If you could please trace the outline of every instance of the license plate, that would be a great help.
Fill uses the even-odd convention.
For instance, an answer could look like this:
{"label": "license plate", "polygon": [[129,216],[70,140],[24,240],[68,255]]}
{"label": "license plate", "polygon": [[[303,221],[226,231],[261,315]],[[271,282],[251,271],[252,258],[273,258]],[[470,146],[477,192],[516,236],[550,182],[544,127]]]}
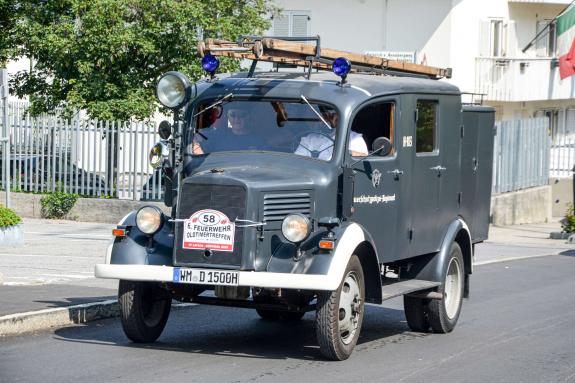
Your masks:
{"label": "license plate", "polygon": [[215,285],[234,286],[238,286],[239,282],[239,272],[235,271],[213,270],[201,269],[174,268],[173,277],[173,283],[196,284]]}

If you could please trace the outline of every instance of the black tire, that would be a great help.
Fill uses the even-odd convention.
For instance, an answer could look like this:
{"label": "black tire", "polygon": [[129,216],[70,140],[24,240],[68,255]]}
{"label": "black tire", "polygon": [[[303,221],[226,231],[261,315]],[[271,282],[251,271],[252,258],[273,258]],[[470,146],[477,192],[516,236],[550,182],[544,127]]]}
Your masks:
{"label": "black tire", "polygon": [[286,312],[271,310],[256,309],[256,311],[260,317],[264,320],[271,321],[275,321],[280,319],[286,321],[300,321],[305,314],[305,312]]}
{"label": "black tire", "polygon": [[406,296],[404,296],[404,308],[406,320],[409,327],[412,331],[419,332],[429,332],[430,324],[427,315],[427,306],[430,300],[426,299],[417,298]]}
{"label": "black tire", "polygon": [[272,310],[256,309],[257,314],[261,317],[261,319],[268,321],[275,321],[279,319],[280,319],[280,313],[277,311]]}
{"label": "black tire", "polygon": [[161,334],[166,324],[171,308],[171,297],[168,292],[160,288],[155,283],[127,281],[121,280],[119,283],[118,297],[120,309],[120,316],[123,329],[127,337],[134,342],[139,343],[145,343],[154,342]]}
{"label": "black tire", "polygon": [[460,315],[464,292],[465,276],[463,256],[460,246],[455,242],[451,245],[450,255],[447,261],[447,265],[442,284],[438,290],[445,297],[441,300],[431,300],[428,304],[428,319],[432,330],[436,333],[450,333],[454,328]]}
{"label": "black tire", "polygon": [[[322,355],[331,360],[345,360],[351,355],[359,337],[364,313],[364,299],[365,295],[364,276],[360,261],[357,256],[353,255],[348,264],[342,280],[338,289],[334,291],[321,291],[317,295],[316,330],[317,339]],[[343,321],[349,316],[349,320]],[[343,319],[339,320],[343,314]]]}

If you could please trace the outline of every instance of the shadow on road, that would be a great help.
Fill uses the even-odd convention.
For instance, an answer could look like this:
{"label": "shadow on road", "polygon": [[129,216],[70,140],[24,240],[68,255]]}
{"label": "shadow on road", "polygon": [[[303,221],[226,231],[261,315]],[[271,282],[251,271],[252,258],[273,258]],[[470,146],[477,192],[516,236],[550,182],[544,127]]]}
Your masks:
{"label": "shadow on road", "polygon": [[575,257],[575,250],[568,250],[564,251],[558,254],[561,255],[566,256]]}
{"label": "shadow on road", "polygon": [[[83,343],[98,348],[112,346],[126,348],[126,358],[132,354],[136,355],[138,349],[229,356],[244,358],[322,360],[315,337],[314,320],[314,312],[308,313],[299,322],[267,321],[261,320],[253,310],[245,309],[232,309],[210,306],[194,306],[190,308],[173,312],[162,335],[157,342],[149,344],[138,344],[130,342],[125,336],[121,328],[119,318],[89,323],[88,325],[63,328],[55,331],[56,338],[63,341]],[[411,333],[406,325],[403,311],[376,306],[367,306],[362,331],[357,348],[378,348],[387,343],[397,343],[413,338],[418,338],[425,335]]]}

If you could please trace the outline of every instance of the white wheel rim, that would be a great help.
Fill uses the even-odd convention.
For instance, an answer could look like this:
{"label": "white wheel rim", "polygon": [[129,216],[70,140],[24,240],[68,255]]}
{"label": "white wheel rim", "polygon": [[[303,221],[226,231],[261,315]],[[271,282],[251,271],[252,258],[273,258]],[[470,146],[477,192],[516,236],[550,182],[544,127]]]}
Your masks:
{"label": "white wheel rim", "polygon": [[452,258],[450,261],[445,281],[444,296],[444,302],[446,313],[449,319],[453,319],[458,313],[462,290],[461,287],[462,282],[461,271],[461,267],[457,258]]}
{"label": "white wheel rim", "polygon": [[339,304],[339,309],[338,313],[339,317],[339,331],[342,342],[347,345],[352,341],[357,330],[361,313],[361,305],[362,305],[359,285],[357,281],[357,277],[354,272],[350,272],[346,277],[343,283],[341,290]]}

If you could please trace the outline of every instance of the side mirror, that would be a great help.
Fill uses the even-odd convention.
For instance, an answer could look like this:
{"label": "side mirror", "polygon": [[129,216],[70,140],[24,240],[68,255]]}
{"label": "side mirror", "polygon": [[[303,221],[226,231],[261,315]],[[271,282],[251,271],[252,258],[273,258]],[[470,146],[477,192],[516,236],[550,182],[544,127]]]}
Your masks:
{"label": "side mirror", "polygon": [[164,120],[159,124],[158,131],[158,133],[162,140],[166,140],[170,137],[172,132],[172,128],[171,124],[168,121]]}
{"label": "side mirror", "polygon": [[372,153],[376,154],[383,157],[388,155],[392,152],[393,148],[393,146],[390,140],[386,137],[378,137],[373,141],[372,148]]}

